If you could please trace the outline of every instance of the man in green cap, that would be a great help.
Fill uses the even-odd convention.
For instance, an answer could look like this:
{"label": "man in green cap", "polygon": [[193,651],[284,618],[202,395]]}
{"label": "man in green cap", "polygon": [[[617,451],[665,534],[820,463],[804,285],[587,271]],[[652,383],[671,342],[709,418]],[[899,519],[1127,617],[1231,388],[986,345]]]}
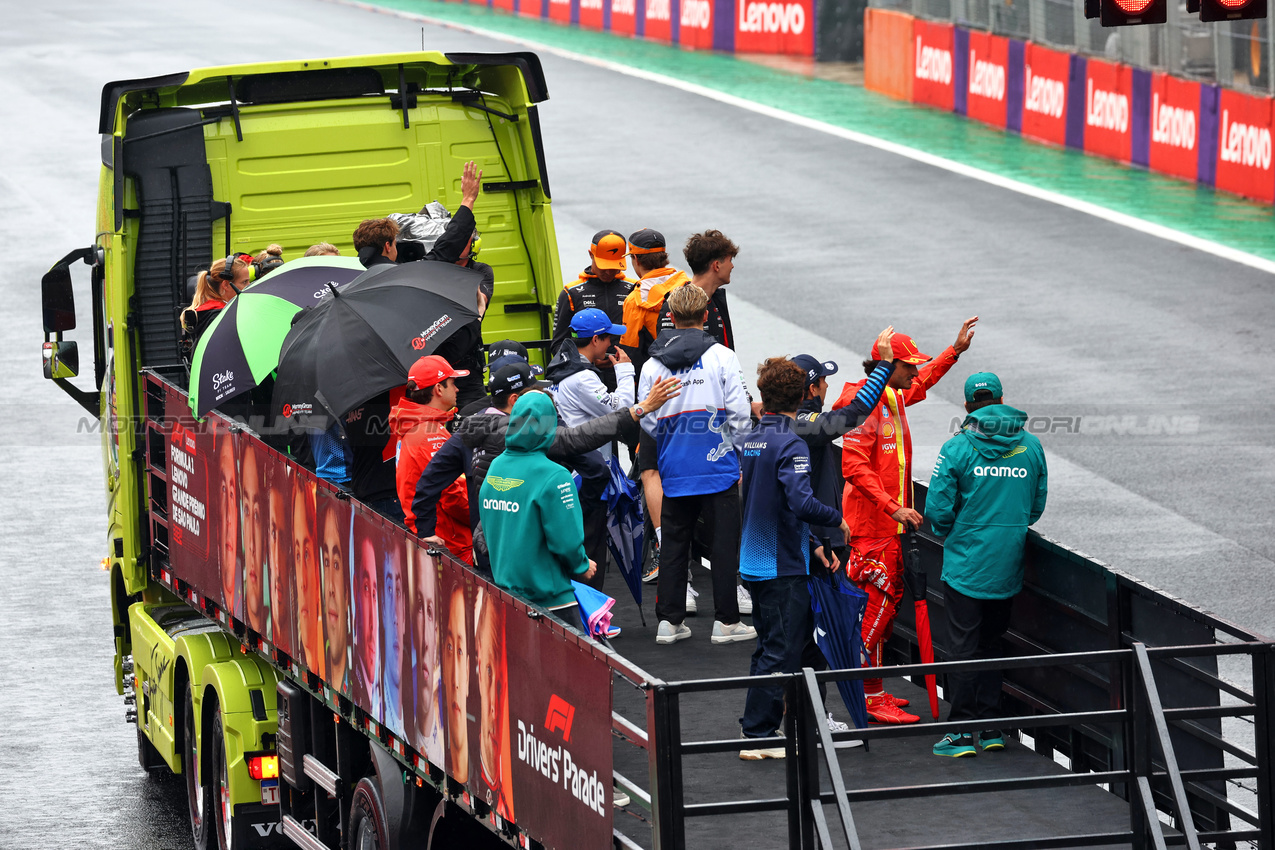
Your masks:
{"label": "man in green cap", "polygon": [[[1014,596],[1021,590],[1024,576],[1023,553],[1028,527],[1037,521],[1045,508],[1047,490],[1046,458],[1038,438],[1024,430],[1027,414],[1003,403],[1001,382],[993,372],[971,374],[965,383],[966,417],[959,432],[942,446],[931,478],[925,511],[935,535],[946,536],[942,574],[949,627],[948,659],[954,661],[992,657],[993,646],[1008,627]],[[978,730],[979,746],[985,751],[1005,749],[1001,731],[979,727],[981,721],[1000,716],[1001,672],[989,670],[948,674],[950,721],[968,721],[970,729],[950,733],[932,747],[935,755],[957,757],[976,755],[973,732]]]}

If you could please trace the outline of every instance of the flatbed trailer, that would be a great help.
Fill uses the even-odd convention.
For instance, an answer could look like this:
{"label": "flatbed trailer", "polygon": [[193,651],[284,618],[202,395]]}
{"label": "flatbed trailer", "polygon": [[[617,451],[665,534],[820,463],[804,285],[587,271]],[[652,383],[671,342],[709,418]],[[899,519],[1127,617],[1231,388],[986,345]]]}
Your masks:
{"label": "flatbed trailer", "polygon": [[[435,551],[268,445],[250,426],[215,413],[199,421],[190,414],[175,317],[189,275],[224,253],[283,240],[287,256],[371,216],[454,194],[462,162],[477,157],[492,178],[474,210],[498,274],[491,333],[541,343],[560,278],[536,108],[548,95],[534,54],[424,54],[238,66],[108,84],[102,95],[103,168],[96,240],[59,261],[43,279],[45,374],[102,421],[117,689],[128,707],[142,767],[184,775],[196,846],[625,848],[966,846],[991,847],[1274,845],[1272,803],[1273,644],[1035,535],[1028,542],[1028,580],[999,662],[1006,670],[1006,728],[1021,732],[1005,756],[941,764],[926,753],[943,724],[827,734],[817,683],[867,675],[855,670],[780,676],[787,695],[783,763],[740,764],[737,731],[748,647],[707,647],[702,639],[659,648],[622,592],[619,653],[491,585],[446,552]],[[71,264],[90,265],[95,389],[73,385],[78,369]],[[906,604],[889,648],[896,678],[949,668],[920,666]],[[921,536],[940,657],[944,645],[939,541]],[[615,810],[612,785],[628,790],[633,803]],[[834,746],[852,736],[870,741],[862,750]]]}

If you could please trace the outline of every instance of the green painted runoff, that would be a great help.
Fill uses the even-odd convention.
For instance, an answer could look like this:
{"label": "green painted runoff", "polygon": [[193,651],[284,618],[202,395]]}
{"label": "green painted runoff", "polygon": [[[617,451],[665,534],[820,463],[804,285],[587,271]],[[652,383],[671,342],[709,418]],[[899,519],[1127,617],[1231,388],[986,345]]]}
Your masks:
{"label": "green painted runoff", "polygon": [[435,0],[376,0],[376,5],[497,32],[667,76],[933,154],[1266,258],[1275,261],[1275,206],[1249,201],[1197,185],[1074,151],[1028,141],[1013,133],[997,130],[955,114],[899,102],[854,86],[771,69],[724,53],[685,50],[678,47],[516,16],[481,6]]}

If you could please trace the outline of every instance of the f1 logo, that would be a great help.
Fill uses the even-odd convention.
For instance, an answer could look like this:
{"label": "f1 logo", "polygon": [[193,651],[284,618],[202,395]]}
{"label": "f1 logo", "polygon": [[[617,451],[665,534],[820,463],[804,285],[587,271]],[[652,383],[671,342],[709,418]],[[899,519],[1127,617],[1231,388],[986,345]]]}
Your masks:
{"label": "f1 logo", "polygon": [[544,724],[546,731],[561,731],[564,741],[569,743],[575,708],[554,693],[550,700]]}

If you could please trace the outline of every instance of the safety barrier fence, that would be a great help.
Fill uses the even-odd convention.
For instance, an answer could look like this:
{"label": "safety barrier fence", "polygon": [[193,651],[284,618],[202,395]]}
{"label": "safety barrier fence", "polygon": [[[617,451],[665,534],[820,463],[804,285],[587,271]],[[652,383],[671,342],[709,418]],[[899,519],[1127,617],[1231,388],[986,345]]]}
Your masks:
{"label": "safety barrier fence", "polygon": [[[617,774],[617,782],[633,790],[653,813],[654,844],[662,848],[686,848],[688,820],[766,812],[784,812],[789,848],[862,848],[853,808],[861,803],[970,794],[1102,786],[1130,799],[1128,829],[1093,832],[1069,830],[1008,840],[953,843],[946,835],[929,847],[964,850],[1096,846],[1127,843],[1142,848],[1183,844],[1196,850],[1203,844],[1229,846],[1245,841],[1263,849],[1275,847],[1275,823],[1272,812],[1272,725],[1275,721],[1275,645],[1267,642],[1150,648],[1138,642],[1128,649],[825,672],[810,670],[766,679],[783,687],[787,709],[782,736],[748,740],[747,747],[782,747],[786,753],[783,795],[689,803],[684,771],[692,757],[738,752],[741,740],[683,740],[682,698],[687,695],[747,689],[757,684],[756,678],[744,677],[675,682],[646,679],[648,724],[645,731],[616,714],[613,732],[648,749],[651,766],[651,793]],[[967,722],[877,727],[832,733],[824,720],[818,685],[875,676],[919,676],[957,671],[1091,669],[1108,667],[1112,678],[1125,682],[1121,700],[1106,709],[1088,710],[1059,709],[979,721],[982,727],[1029,731],[1106,727],[1121,744],[1123,765],[1105,770],[1084,770],[942,783],[847,789],[835,744],[842,741],[911,737],[932,739],[948,731],[966,731]],[[1161,696],[1163,678],[1154,673],[1152,661],[1189,668],[1188,658],[1241,657],[1251,665],[1255,688],[1250,692],[1227,685],[1235,704],[1167,708]],[[1195,720],[1253,717],[1256,732],[1251,750],[1219,736],[1204,735],[1210,746],[1229,755],[1240,766],[1195,768],[1181,759],[1171,729],[1192,731]],[[1245,779],[1256,781],[1257,811],[1228,801],[1214,790],[1218,783]],[[1198,800],[1221,801],[1239,825],[1197,818]],[[616,831],[616,847],[642,846]],[[1083,803],[1078,803],[1071,820],[1084,820]],[[1168,814],[1172,829],[1166,830],[1160,813]]]}
{"label": "safety barrier fence", "polygon": [[1064,146],[1269,203],[1275,202],[1275,163],[1272,156],[1272,135],[1275,131],[1275,99],[1216,84],[1046,46],[1038,41],[1006,36],[972,26],[932,20],[901,11],[874,7],[866,10],[864,28],[864,76],[866,88],[892,97],[953,112],[1040,142]]}
{"label": "safety barrier fence", "polygon": [[675,44],[685,48],[747,53],[763,53],[814,56],[816,48],[816,0],[471,0],[475,4],[516,15],[624,36]]}

